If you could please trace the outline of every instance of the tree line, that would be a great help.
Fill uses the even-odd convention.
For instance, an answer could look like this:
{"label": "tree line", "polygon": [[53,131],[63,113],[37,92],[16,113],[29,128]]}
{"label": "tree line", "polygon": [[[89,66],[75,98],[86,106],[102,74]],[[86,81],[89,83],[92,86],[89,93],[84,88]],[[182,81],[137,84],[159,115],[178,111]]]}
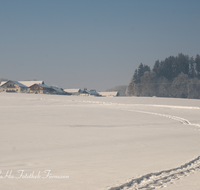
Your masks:
{"label": "tree line", "polygon": [[170,56],[162,61],[156,60],[152,70],[149,66],[141,63],[135,71],[131,80],[127,87],[126,91],[126,95],[131,96],[151,96],[166,97],[189,98],[200,98],[200,56],[198,53],[195,58],[181,53],[176,56]]}

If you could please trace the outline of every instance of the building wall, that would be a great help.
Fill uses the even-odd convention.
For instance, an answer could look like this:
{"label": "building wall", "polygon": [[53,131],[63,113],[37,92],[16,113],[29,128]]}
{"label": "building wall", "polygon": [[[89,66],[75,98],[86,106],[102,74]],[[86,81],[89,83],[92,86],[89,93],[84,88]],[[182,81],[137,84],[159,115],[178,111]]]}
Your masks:
{"label": "building wall", "polygon": [[39,85],[36,84],[30,87],[30,93],[39,94],[49,94],[53,92],[53,89],[49,88],[44,88]]}
{"label": "building wall", "polygon": [[39,94],[43,94],[43,88],[40,86],[36,84],[30,87],[30,93]]}
{"label": "building wall", "polygon": [[37,94],[43,94],[43,90],[42,89],[40,90],[30,90],[30,93]]}

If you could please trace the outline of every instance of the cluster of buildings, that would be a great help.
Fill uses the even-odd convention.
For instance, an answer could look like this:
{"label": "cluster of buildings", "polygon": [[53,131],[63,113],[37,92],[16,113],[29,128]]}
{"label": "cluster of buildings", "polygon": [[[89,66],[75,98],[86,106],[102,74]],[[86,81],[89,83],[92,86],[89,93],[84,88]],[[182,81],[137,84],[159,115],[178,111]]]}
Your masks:
{"label": "cluster of buildings", "polygon": [[0,87],[0,92],[21,93],[43,94],[51,94],[68,95],[87,96],[117,96],[120,94],[117,92],[96,92],[96,90],[88,90],[85,88],[84,90],[78,89],[64,89],[53,86],[49,86],[44,83],[44,81],[21,81],[7,80],[9,81],[5,81],[1,82]]}

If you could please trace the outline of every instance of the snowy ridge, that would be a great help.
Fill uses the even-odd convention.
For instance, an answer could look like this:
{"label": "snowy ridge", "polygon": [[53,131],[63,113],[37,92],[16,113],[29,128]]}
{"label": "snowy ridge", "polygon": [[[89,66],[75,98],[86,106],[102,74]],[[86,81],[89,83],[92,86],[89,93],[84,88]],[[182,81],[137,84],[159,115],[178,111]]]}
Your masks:
{"label": "snowy ridge", "polygon": [[152,190],[158,188],[166,187],[168,183],[173,183],[173,181],[189,175],[190,173],[198,171],[200,168],[200,156],[193,160],[179,167],[167,170],[165,170],[158,172],[146,174],[140,177],[131,179],[123,184],[114,187],[110,187],[106,189],[109,190],[137,190],[141,189],[146,190]]}

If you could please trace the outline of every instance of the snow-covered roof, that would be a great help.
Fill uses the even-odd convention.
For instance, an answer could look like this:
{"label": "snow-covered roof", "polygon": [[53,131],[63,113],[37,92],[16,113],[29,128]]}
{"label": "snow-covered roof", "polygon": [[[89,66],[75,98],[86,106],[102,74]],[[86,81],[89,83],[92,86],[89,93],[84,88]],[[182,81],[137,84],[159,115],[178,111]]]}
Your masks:
{"label": "snow-covered roof", "polygon": [[9,81],[2,81],[0,85],[1,86],[7,82]]}
{"label": "snow-covered roof", "polygon": [[[26,86],[27,87],[29,87],[33,85],[34,84],[44,84],[44,81],[16,81],[14,82],[18,82]],[[1,86],[7,82],[8,81],[2,81],[0,85]],[[12,80],[11,80],[9,81],[14,81]]]}
{"label": "snow-covered roof", "polygon": [[23,84],[28,87],[32,86],[34,84],[44,84],[44,81],[17,81],[20,82],[22,84]]}
{"label": "snow-covered roof", "polygon": [[64,89],[65,92],[72,93],[77,93],[81,91],[81,89]]}
{"label": "snow-covered roof", "polygon": [[99,96],[99,94],[100,93],[96,92],[96,90],[89,90],[91,91],[87,91],[90,95]]}
{"label": "snow-covered roof", "polygon": [[23,84],[17,81],[11,80],[8,81],[5,81],[1,82],[1,86],[7,83],[7,82],[11,82],[10,81],[16,84],[21,87],[26,87],[26,88],[28,87]]}
{"label": "snow-covered roof", "polygon": [[61,89],[55,86],[51,86],[51,88],[60,93],[61,93],[65,92]]}
{"label": "snow-covered roof", "polygon": [[114,91],[110,92],[97,92],[102,96],[117,96],[118,95],[118,91]]}
{"label": "snow-covered roof", "polygon": [[99,93],[95,91],[97,90],[90,90],[84,89],[86,90],[81,91],[81,94],[88,94],[94,96],[99,96]]}
{"label": "snow-covered roof", "polygon": [[34,84],[30,86],[30,87],[34,85],[37,85],[44,88],[52,88],[50,86],[43,84]]}

